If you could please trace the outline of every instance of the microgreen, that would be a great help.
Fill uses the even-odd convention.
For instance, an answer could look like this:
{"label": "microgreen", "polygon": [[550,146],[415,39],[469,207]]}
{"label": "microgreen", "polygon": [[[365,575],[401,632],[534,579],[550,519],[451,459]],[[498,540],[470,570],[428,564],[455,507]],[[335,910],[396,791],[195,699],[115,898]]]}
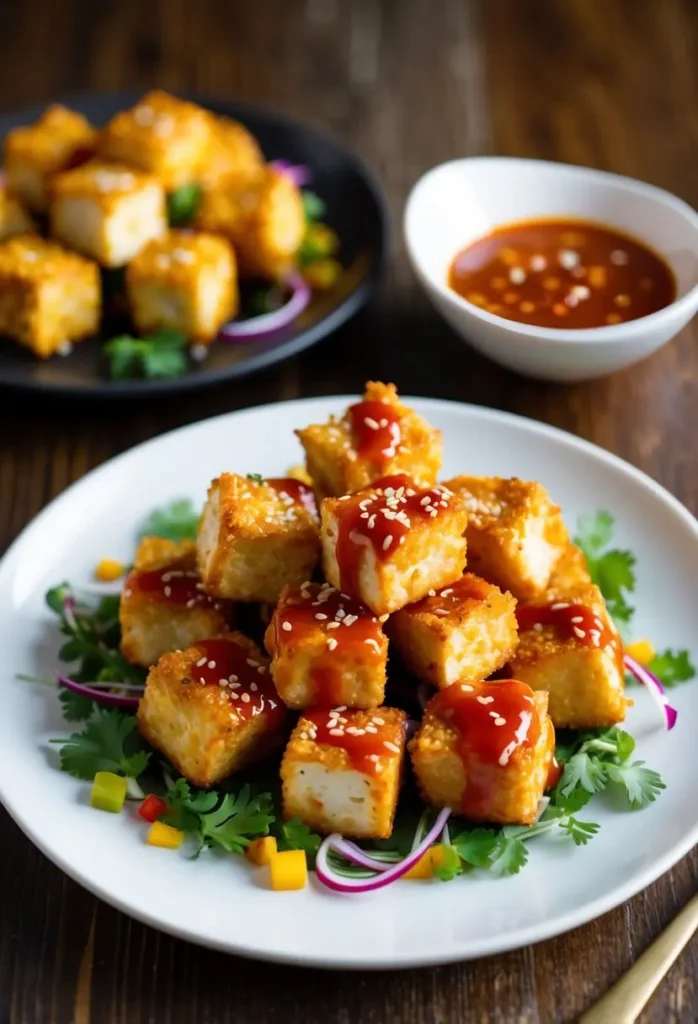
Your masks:
{"label": "microgreen", "polygon": [[141,376],[148,378],[174,378],[182,375],[188,370],[187,343],[187,336],[169,329],[163,328],[149,338],[139,338],[126,334],[114,337],[104,345],[104,350],[110,361],[110,376],[114,379],[128,379]]}
{"label": "microgreen", "polygon": [[177,542],[185,540],[195,540],[200,516],[190,499],[180,498],[172,501],[169,505],[152,511],[143,524],[140,531],[140,537],[153,536]]}
{"label": "microgreen", "polygon": [[190,183],[180,187],[168,195],[167,202],[169,226],[174,227],[181,227],[190,224],[193,220],[200,202],[202,194],[202,189],[198,184]]}

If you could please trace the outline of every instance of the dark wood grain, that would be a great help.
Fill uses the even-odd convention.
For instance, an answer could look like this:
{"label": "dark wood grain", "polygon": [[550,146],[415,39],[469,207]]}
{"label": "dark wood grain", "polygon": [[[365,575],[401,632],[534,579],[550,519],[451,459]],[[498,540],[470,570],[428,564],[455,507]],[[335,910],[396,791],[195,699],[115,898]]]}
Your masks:
{"label": "dark wood grain", "polygon": [[[569,387],[524,381],[467,350],[430,309],[410,274],[399,235],[399,216],[410,183],[430,165],[453,156],[491,152],[574,161],[646,178],[698,205],[698,9],[693,0],[263,0],[252,2],[104,0],[25,1],[0,4],[0,103],[8,109],[77,90],[155,85],[228,95],[269,104],[330,131],[352,144],[372,164],[387,192],[395,226],[395,253],[383,289],[370,308],[326,343],[277,369],[205,394],[111,408],[0,395],[0,551],[46,502],[87,470],[142,439],[217,412],[281,398],[357,390],[367,376],[396,380],[404,391],[490,404],[556,424],[607,447],[646,470],[698,512],[698,441],[695,429],[698,381],[695,326],[647,362],[607,380]],[[623,972],[696,890],[696,853],[625,906],[568,935],[532,948],[470,964],[401,973],[339,974],[250,963],[192,947],[134,922],[84,892],[42,857],[0,811],[0,862],[5,869],[0,918],[0,1024],[127,1024],[241,1021],[340,1024],[573,1021]],[[698,1020],[698,943],[691,943],[641,1019],[659,1024]]]}

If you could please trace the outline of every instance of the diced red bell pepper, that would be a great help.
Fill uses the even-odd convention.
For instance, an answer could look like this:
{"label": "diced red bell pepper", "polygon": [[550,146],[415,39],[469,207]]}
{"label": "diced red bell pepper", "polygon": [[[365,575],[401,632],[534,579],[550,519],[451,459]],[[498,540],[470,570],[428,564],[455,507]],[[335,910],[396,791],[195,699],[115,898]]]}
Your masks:
{"label": "diced red bell pepper", "polygon": [[141,817],[147,822],[152,823],[156,821],[163,815],[166,810],[166,802],[160,797],[154,794],[149,794],[143,801],[138,812]]}

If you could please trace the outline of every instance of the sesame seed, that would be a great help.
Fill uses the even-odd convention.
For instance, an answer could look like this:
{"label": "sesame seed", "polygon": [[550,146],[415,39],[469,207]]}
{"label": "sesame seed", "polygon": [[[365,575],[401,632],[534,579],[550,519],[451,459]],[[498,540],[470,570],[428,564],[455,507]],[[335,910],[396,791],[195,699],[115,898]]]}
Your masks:
{"label": "sesame seed", "polygon": [[315,615],[315,619],[318,620],[322,621],[327,620],[328,616],[326,614],[322,613],[316,613]]}
{"label": "sesame seed", "polygon": [[427,495],[419,501],[421,506],[426,506],[431,504],[431,497]]}
{"label": "sesame seed", "polygon": [[481,704],[486,705],[494,702],[494,696],[477,696],[476,700]]}
{"label": "sesame seed", "polygon": [[282,624],[282,629],[286,631],[290,631],[292,630],[292,626],[291,622],[285,620]]}
{"label": "sesame seed", "polygon": [[378,620],[380,623],[384,623],[388,620],[389,616],[388,614],[384,614],[384,615],[379,616]]}
{"label": "sesame seed", "polygon": [[400,748],[395,744],[390,741],[383,741],[383,746],[389,750],[395,753],[400,753]]}
{"label": "sesame seed", "polygon": [[216,662],[212,660],[208,662],[208,668],[212,670],[216,668]]}
{"label": "sesame seed", "polygon": [[233,690],[230,694],[229,696],[233,699],[235,700],[239,699],[239,694]]}
{"label": "sesame seed", "polygon": [[533,624],[533,630],[537,632],[542,632],[544,627],[542,623],[538,622]]}
{"label": "sesame seed", "polygon": [[259,666],[259,662],[254,659],[250,658],[249,658],[247,659],[246,660],[246,664],[251,667],[257,668]]}
{"label": "sesame seed", "polygon": [[241,693],[241,698],[244,703],[249,703],[251,699],[249,693],[245,692]]}
{"label": "sesame seed", "polygon": [[524,283],[527,277],[526,273],[522,267],[513,267],[509,272],[509,280],[515,284],[520,284]]}
{"label": "sesame seed", "polygon": [[371,417],[364,417],[364,422],[366,426],[373,430],[379,430],[379,423]]}
{"label": "sesame seed", "polygon": [[170,597],[172,593],[172,590],[170,586],[165,586],[164,589],[164,594],[166,597]]}
{"label": "sesame seed", "polygon": [[370,724],[368,724],[365,728],[366,733],[369,733],[376,734],[378,730],[377,729],[374,725]]}
{"label": "sesame seed", "polygon": [[349,626],[353,625],[357,621],[359,617],[353,614],[349,614],[344,619],[344,625]]}
{"label": "sesame seed", "polygon": [[385,551],[389,548],[393,541],[393,535],[387,535],[384,540],[382,546],[383,550]]}
{"label": "sesame seed", "polygon": [[491,711],[488,713],[490,717],[495,718],[499,717],[499,713],[495,711]]}
{"label": "sesame seed", "polygon": [[613,250],[610,255],[610,262],[615,265],[620,266],[627,265],[629,261],[629,254],[623,250]]}
{"label": "sesame seed", "polygon": [[374,724],[378,725],[382,725],[386,724],[384,719],[377,716],[373,716],[371,720]]}
{"label": "sesame seed", "polygon": [[308,740],[308,733],[304,731],[300,733],[300,738],[303,740]]}
{"label": "sesame seed", "polygon": [[250,685],[250,689],[253,693],[258,691],[258,686],[255,682],[251,682]]}
{"label": "sesame seed", "polygon": [[191,598],[193,599],[189,599],[186,603],[186,608],[189,609],[193,608],[195,604],[195,599]]}
{"label": "sesame seed", "polygon": [[573,250],[565,249],[567,250],[560,250],[558,254],[558,263],[565,269],[570,270],[578,266],[580,262],[580,257],[579,253]]}
{"label": "sesame seed", "polygon": [[341,713],[347,710],[347,706],[345,705],[339,705],[341,706],[337,706],[336,711]]}
{"label": "sesame seed", "polygon": [[496,716],[494,720],[494,725],[497,726],[502,726],[506,724],[506,719],[500,716]]}
{"label": "sesame seed", "polygon": [[558,602],[551,605],[551,610],[555,611],[567,608],[570,606],[568,602]]}
{"label": "sesame seed", "polygon": [[340,737],[344,735],[344,729],[339,728],[329,729],[329,735],[336,736],[340,736]]}
{"label": "sesame seed", "polygon": [[342,624],[340,622],[336,621],[332,621],[328,623],[326,628],[329,630],[330,629],[340,628],[338,627]]}
{"label": "sesame seed", "polygon": [[335,638],[331,637],[327,640],[327,648],[332,651],[338,646],[338,642]]}
{"label": "sesame seed", "polygon": [[530,267],[532,271],[539,272],[545,270],[547,266],[547,261],[543,255],[536,254],[531,258],[530,263]]}
{"label": "sesame seed", "polygon": [[575,635],[580,638],[584,638],[586,636],[586,632],[578,627],[576,625],[573,629]]}
{"label": "sesame seed", "polygon": [[451,588],[447,588],[441,592],[441,597],[446,597],[452,594],[453,593],[453,589]]}
{"label": "sesame seed", "polygon": [[584,621],[582,616],[573,616],[570,621],[574,624],[580,623]]}
{"label": "sesame seed", "polygon": [[349,726],[346,728],[346,732],[351,735],[357,735],[358,731],[357,727],[353,726]]}
{"label": "sesame seed", "polygon": [[227,687],[228,683],[228,680],[223,678],[219,680],[219,686],[223,687]]}
{"label": "sesame seed", "polygon": [[207,658],[205,657],[201,657],[196,663],[196,667],[201,667],[206,664],[207,660]]}
{"label": "sesame seed", "polygon": [[377,641],[371,638],[364,639],[364,643],[369,645],[373,647],[377,651],[375,652],[380,652],[380,647]]}
{"label": "sesame seed", "polygon": [[576,285],[572,287],[571,291],[578,299],[582,300],[590,298],[591,293],[590,289],[585,285]]}

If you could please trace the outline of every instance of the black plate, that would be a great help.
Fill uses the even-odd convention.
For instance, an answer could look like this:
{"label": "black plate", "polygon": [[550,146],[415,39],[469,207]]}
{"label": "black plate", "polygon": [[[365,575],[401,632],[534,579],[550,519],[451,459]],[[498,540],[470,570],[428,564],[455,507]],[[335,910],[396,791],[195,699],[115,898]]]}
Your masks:
{"label": "black plate", "polygon": [[[388,229],[386,204],[372,175],[356,155],[336,141],[290,118],[242,103],[187,95],[182,96],[214,111],[241,120],[258,139],[267,159],[284,159],[310,167],[312,179],[308,186],[327,203],[325,219],[339,235],[345,272],[331,290],[315,294],[310,304],[297,320],[270,339],[249,343],[216,341],[203,364],[192,363],[189,373],[177,379],[110,381],[100,339],[77,343],[70,356],[40,360],[7,339],[0,339],[0,383],[25,389],[76,396],[122,397],[158,393],[173,393],[201,387],[244,375],[283,360],[316,343],[345,322],[365,304],[377,283],[385,260]],[[58,101],[83,113],[93,124],[102,125],[119,110],[131,106],[141,97],[140,91],[86,95]],[[0,137],[15,126],[32,122],[45,108],[37,107],[0,117]]]}

